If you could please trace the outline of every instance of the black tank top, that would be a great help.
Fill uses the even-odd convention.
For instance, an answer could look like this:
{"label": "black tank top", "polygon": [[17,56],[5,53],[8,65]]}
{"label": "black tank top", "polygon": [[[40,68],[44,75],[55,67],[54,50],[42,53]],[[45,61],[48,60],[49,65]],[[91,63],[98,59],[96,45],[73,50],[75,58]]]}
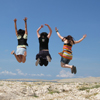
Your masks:
{"label": "black tank top", "polygon": [[40,37],[39,40],[39,49],[40,51],[44,49],[48,49],[49,38],[47,37]]}
{"label": "black tank top", "polygon": [[20,39],[18,39],[18,45],[24,45],[28,46],[27,41],[27,39],[24,39],[22,35]]}

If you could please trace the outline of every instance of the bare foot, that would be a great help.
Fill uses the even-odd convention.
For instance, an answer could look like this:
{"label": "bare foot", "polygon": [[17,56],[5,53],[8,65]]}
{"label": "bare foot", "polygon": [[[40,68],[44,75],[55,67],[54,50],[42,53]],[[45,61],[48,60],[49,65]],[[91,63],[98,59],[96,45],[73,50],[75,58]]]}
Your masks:
{"label": "bare foot", "polygon": [[47,57],[47,61],[50,62],[51,62],[51,59],[48,55]]}
{"label": "bare foot", "polygon": [[25,56],[27,56],[27,52],[25,50],[24,55]]}
{"label": "bare foot", "polygon": [[39,63],[40,59],[38,58],[35,64],[37,66]]}
{"label": "bare foot", "polygon": [[14,50],[10,53],[13,54],[15,53]]}

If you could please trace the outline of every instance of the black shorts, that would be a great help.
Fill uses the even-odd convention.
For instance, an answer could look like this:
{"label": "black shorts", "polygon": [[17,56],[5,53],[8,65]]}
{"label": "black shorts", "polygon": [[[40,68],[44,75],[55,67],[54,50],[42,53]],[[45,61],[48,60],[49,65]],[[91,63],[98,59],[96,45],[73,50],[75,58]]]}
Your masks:
{"label": "black shorts", "polygon": [[46,66],[48,65],[48,61],[46,59],[42,59],[42,57],[39,62],[39,65],[41,66],[45,65],[43,66]]}
{"label": "black shorts", "polygon": [[47,61],[47,58],[45,57],[49,56],[52,60],[50,53],[49,55],[49,51],[40,51],[36,56],[36,60],[39,58],[46,59]]}
{"label": "black shorts", "polygon": [[44,66],[42,65],[47,66],[48,65],[47,56],[51,57],[49,58],[52,59],[50,53],[49,55],[49,51],[40,51],[36,56],[36,61],[39,57],[40,61],[39,62],[40,66]]}

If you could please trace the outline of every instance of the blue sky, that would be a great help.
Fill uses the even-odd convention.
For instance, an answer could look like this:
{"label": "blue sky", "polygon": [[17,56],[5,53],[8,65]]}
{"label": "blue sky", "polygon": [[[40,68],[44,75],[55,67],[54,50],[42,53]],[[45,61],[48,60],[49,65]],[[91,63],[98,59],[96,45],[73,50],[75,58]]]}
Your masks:
{"label": "blue sky", "polygon": [[[88,77],[92,76],[93,77],[100,77],[100,52],[99,54],[100,46],[100,0],[1,0],[0,3],[0,56],[0,79],[19,78],[23,78],[42,79],[46,79],[51,80],[56,79],[71,78]],[[52,35],[49,42],[49,50],[52,57],[52,60],[47,67],[35,66],[35,57],[39,50],[39,45],[37,36],[36,31],[40,26],[41,24],[45,24],[45,23],[49,24],[52,29]],[[73,51],[73,60],[68,64],[73,65],[77,66],[77,71],[78,71],[76,75],[70,73],[70,69],[66,68],[62,68],[60,65],[60,57],[57,53],[62,51],[63,43],[57,35],[55,31],[56,26],[59,30],[60,34],[63,36],[71,35],[73,36],[75,40],[79,40],[85,34],[87,34],[87,36],[81,43],[74,45],[72,49]],[[18,63],[13,55],[11,55],[11,51],[14,50],[16,51],[17,43],[16,34],[15,36],[14,21],[13,23],[14,18],[17,18],[17,26],[18,30],[20,28],[24,29],[25,25],[23,20],[25,16],[26,17],[28,18],[27,22],[28,34],[28,41],[29,47],[27,47],[27,59],[26,63]],[[40,32],[44,31],[49,32],[48,28],[45,26]]]}

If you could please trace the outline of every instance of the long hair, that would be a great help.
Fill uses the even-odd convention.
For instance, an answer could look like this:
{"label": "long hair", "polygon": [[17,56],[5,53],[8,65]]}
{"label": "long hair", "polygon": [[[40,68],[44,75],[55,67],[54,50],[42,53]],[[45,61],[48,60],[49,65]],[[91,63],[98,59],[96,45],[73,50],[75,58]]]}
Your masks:
{"label": "long hair", "polygon": [[68,37],[63,37],[65,38],[68,40],[68,44],[69,42],[71,45],[71,43],[75,44],[74,39],[71,35],[66,36]]}
{"label": "long hair", "polygon": [[25,30],[21,29],[20,28],[17,32],[19,36],[20,34],[22,37],[25,33]]}
{"label": "long hair", "polygon": [[47,37],[48,34],[46,32],[42,32],[40,35],[42,38],[42,36]]}

